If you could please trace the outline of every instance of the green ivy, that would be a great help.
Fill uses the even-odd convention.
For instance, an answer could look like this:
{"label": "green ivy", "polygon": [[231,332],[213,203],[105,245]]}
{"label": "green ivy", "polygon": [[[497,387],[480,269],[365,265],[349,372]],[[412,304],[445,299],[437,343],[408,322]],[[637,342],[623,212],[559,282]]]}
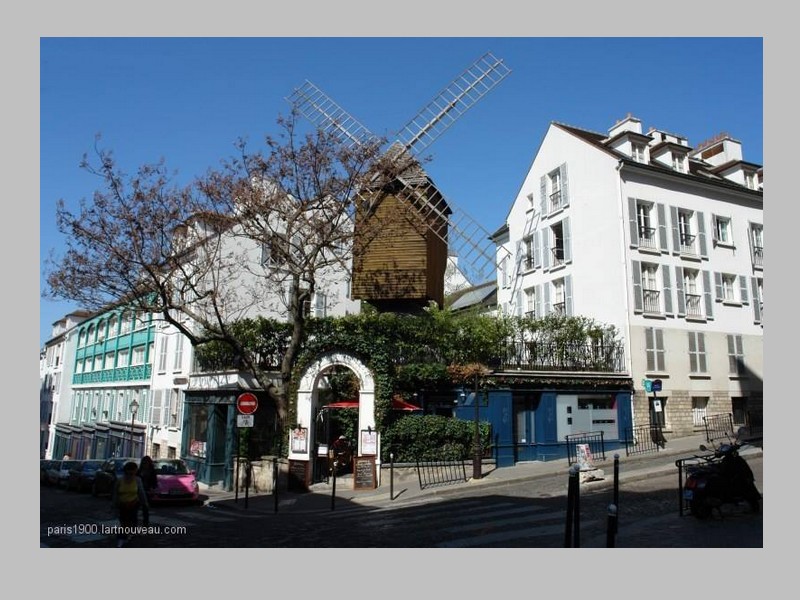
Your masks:
{"label": "green ivy", "polygon": [[[407,415],[394,422],[381,434],[381,462],[389,462],[392,453],[394,462],[408,462],[438,460],[466,460],[474,456],[474,422],[437,415]],[[479,422],[479,429],[482,449],[488,448],[490,441],[490,427],[488,422]]]}

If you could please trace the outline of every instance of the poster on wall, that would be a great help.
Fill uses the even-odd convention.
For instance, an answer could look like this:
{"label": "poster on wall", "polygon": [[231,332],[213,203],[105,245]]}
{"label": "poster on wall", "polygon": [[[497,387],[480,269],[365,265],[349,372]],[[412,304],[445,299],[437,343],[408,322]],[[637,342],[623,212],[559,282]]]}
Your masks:
{"label": "poster on wall", "polygon": [[290,448],[293,453],[307,453],[307,428],[298,428],[292,429],[291,433]]}
{"label": "poster on wall", "polygon": [[377,455],[377,432],[373,430],[370,429],[366,430],[361,430],[360,435],[361,433],[361,454],[367,456],[373,456]]}

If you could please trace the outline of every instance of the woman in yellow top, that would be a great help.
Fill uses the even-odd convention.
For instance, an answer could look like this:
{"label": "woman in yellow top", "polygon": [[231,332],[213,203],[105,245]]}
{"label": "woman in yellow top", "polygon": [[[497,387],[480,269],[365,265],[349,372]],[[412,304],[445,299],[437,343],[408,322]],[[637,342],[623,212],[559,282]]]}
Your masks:
{"label": "woman in yellow top", "polygon": [[118,509],[120,530],[117,537],[117,547],[123,546],[126,540],[130,539],[138,523],[138,512],[141,507],[145,518],[144,526],[148,525],[149,507],[147,498],[141,478],[137,475],[138,465],[132,461],[126,463],[123,468],[123,476],[116,480],[112,493],[112,505]]}

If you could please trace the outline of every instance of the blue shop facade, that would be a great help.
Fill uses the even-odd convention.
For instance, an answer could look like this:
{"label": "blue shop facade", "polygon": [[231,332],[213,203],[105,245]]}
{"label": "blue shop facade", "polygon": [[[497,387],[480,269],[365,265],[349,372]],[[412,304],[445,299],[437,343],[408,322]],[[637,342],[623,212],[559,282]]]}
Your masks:
{"label": "blue shop facade", "polygon": [[[567,373],[551,374],[514,372],[509,374],[495,373],[480,386],[478,394],[478,420],[490,422],[492,437],[492,454],[498,468],[512,466],[518,462],[555,460],[568,457],[568,436],[602,433],[603,444],[606,451],[612,451],[624,446],[626,433],[632,428],[632,406],[633,382],[631,378],[622,376]],[[458,391],[453,414],[463,420],[475,420],[475,392],[463,389]]]}

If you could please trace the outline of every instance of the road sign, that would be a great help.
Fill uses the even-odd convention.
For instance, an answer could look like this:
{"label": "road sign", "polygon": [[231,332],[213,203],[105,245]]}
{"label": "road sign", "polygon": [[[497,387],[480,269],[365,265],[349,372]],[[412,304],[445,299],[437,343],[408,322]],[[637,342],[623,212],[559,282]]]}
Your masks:
{"label": "road sign", "polygon": [[237,427],[241,428],[252,427],[254,426],[254,415],[250,414],[237,414]]}
{"label": "road sign", "polygon": [[236,404],[238,410],[240,414],[251,415],[256,412],[258,405],[258,401],[256,396],[250,392],[246,392],[241,394],[237,397]]}
{"label": "road sign", "polygon": [[661,391],[662,389],[662,381],[659,379],[657,379],[652,381],[652,391],[654,392]]}
{"label": "road sign", "polygon": [[653,391],[653,381],[648,379],[643,379],[642,382],[644,388],[647,393],[649,393]]}

